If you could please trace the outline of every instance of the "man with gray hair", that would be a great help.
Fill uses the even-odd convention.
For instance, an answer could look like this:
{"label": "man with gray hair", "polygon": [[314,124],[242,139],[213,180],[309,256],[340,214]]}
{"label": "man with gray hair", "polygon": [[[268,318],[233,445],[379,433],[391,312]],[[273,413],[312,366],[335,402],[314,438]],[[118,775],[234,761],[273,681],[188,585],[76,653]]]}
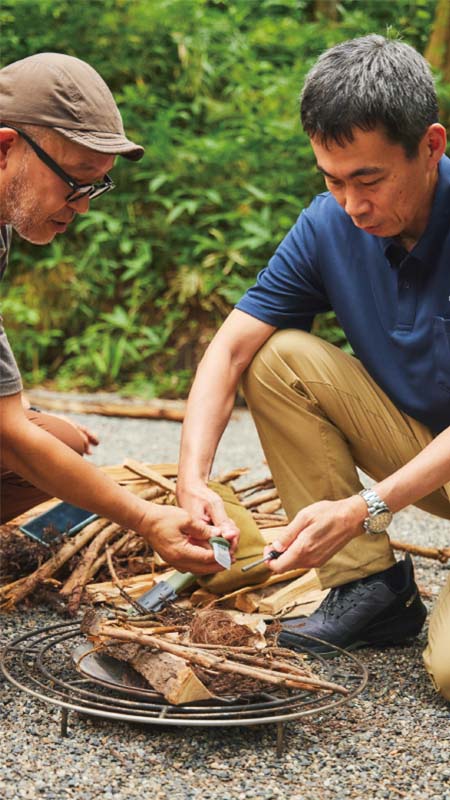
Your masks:
{"label": "man with gray hair", "polygon": [[[143,148],[126,138],[120,114],[109,88],[95,70],[83,61],[63,54],[41,53],[11,64],[0,70],[0,272],[6,268],[13,228],[22,238],[39,245],[50,243],[56,235],[64,233],[77,214],[87,212],[91,201],[115,187],[108,174],[118,154],[135,161],[143,156]],[[215,530],[199,518],[195,520],[186,510],[150,503],[125,490],[80,457],[96,440],[88,430],[26,406],[22,401],[22,382],[5,333],[0,323],[0,364],[1,368],[0,409],[0,432],[2,448],[2,522],[49,497],[56,496],[138,532],[169,562],[183,571],[210,573],[220,570],[208,541]]]}
{"label": "man with gray hair", "polygon": [[[301,99],[301,118],[328,190],[314,199],[279,246],[271,260],[219,330],[201,362],[191,393],[184,427],[178,485],[179,501],[187,510],[220,526],[225,520],[223,506],[206,484],[215,449],[228,419],[240,376],[273,477],[290,521],[271,547],[281,554],[268,562],[273,573],[300,567],[316,567],[322,586],[332,588],[320,608],[308,618],[285,620],[279,642],[294,649],[305,644],[304,633],[347,648],[402,642],[419,634],[427,614],[414,580],[410,557],[396,563],[386,531],[394,513],[412,503],[445,519],[450,519],[450,231],[450,161],[446,156],[446,131],[439,122],[436,94],[428,64],[413,48],[401,42],[371,35],[339,44],[323,54],[307,76]],[[432,613],[424,661],[437,689],[450,700],[450,578]],[[309,333],[316,313],[334,310],[355,354],[351,356]],[[371,489],[363,489],[358,476],[358,466],[376,482]],[[326,654],[326,645],[314,645]]]}

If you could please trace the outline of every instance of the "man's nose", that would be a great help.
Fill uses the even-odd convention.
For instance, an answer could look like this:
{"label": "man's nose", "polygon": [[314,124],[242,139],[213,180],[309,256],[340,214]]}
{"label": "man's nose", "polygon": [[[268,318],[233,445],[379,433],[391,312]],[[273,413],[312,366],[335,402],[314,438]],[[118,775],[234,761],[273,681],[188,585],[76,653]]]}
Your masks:
{"label": "man's nose", "polygon": [[68,200],[67,205],[75,210],[78,214],[82,214],[86,213],[89,209],[90,203],[90,199],[88,195],[74,200]]}
{"label": "man's nose", "polygon": [[347,190],[345,195],[344,204],[344,209],[349,216],[358,218],[367,214],[370,210],[370,203],[368,199],[364,197],[357,191]]}

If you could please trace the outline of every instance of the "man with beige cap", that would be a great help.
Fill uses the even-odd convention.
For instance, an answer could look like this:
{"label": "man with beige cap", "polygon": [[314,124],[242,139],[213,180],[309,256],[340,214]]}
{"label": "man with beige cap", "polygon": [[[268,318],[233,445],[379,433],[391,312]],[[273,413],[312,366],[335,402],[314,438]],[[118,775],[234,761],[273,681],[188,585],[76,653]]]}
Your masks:
{"label": "man with beige cap", "polygon": [[[0,70],[0,274],[6,269],[12,232],[35,244],[46,244],[65,231],[78,213],[87,213],[91,200],[113,189],[115,185],[107,173],[113,168],[116,154],[135,161],[143,157],[143,148],[126,138],[121,117],[109,88],[94,69],[80,59],[57,53],[41,53],[11,64]],[[170,563],[183,571],[210,573],[220,570],[207,541],[217,530],[179,508],[161,506],[142,500],[119,486],[80,456],[97,442],[88,430],[30,408],[22,400],[21,378],[4,330],[0,323],[0,432],[2,448],[1,490],[2,494],[1,521],[7,520],[49,497],[55,496],[137,531]]]}

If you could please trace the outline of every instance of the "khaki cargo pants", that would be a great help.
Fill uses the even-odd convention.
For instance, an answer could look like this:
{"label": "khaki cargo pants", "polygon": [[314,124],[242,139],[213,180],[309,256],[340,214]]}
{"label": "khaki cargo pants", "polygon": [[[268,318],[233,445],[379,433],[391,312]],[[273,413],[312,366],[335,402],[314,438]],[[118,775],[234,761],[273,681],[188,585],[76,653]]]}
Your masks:
{"label": "khaki cargo pants", "polygon": [[[426,427],[399,411],[371,378],[358,360],[311,334],[295,330],[277,331],[257,353],[244,377],[244,391],[258,431],[265,454],[285,509],[290,519],[304,506],[323,499],[341,499],[356,493],[362,488],[356,466],[377,481],[392,473],[419,453],[432,440],[432,434]],[[388,536],[364,534],[352,541],[317,571],[323,587],[333,587],[386,569],[395,562]],[[450,701],[450,577],[440,595],[430,619],[428,646],[424,654],[425,665],[437,689]],[[419,507],[440,517],[450,519],[450,483],[419,502]]]}

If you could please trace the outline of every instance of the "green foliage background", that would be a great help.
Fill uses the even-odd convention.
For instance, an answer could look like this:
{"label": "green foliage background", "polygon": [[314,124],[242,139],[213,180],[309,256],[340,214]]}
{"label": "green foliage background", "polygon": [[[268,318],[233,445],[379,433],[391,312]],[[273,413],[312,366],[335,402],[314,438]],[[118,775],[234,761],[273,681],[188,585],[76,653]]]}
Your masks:
{"label": "green foliage background", "polygon": [[[225,315],[253,281],[301,210],[322,187],[307,139],[298,122],[298,95],[305,74],[321,51],[339,41],[366,33],[391,31],[423,51],[430,32],[436,0],[342,0],[337,22],[315,15],[313,2],[306,0],[45,0],[3,0],[0,9],[2,65],[39,51],[61,51],[85,59],[99,71],[110,86],[121,109],[128,135],[146,146],[145,158],[136,165],[120,159],[113,174],[119,188],[92,204],[90,212],[76,221],[68,234],[43,249],[15,241],[4,304],[5,326],[28,385],[44,381],[59,388],[119,388],[123,391],[174,396],[185,393],[199,357]],[[343,344],[343,335],[331,314],[316,322],[318,333]],[[439,87],[444,112],[449,117],[450,95],[448,87]]]}

